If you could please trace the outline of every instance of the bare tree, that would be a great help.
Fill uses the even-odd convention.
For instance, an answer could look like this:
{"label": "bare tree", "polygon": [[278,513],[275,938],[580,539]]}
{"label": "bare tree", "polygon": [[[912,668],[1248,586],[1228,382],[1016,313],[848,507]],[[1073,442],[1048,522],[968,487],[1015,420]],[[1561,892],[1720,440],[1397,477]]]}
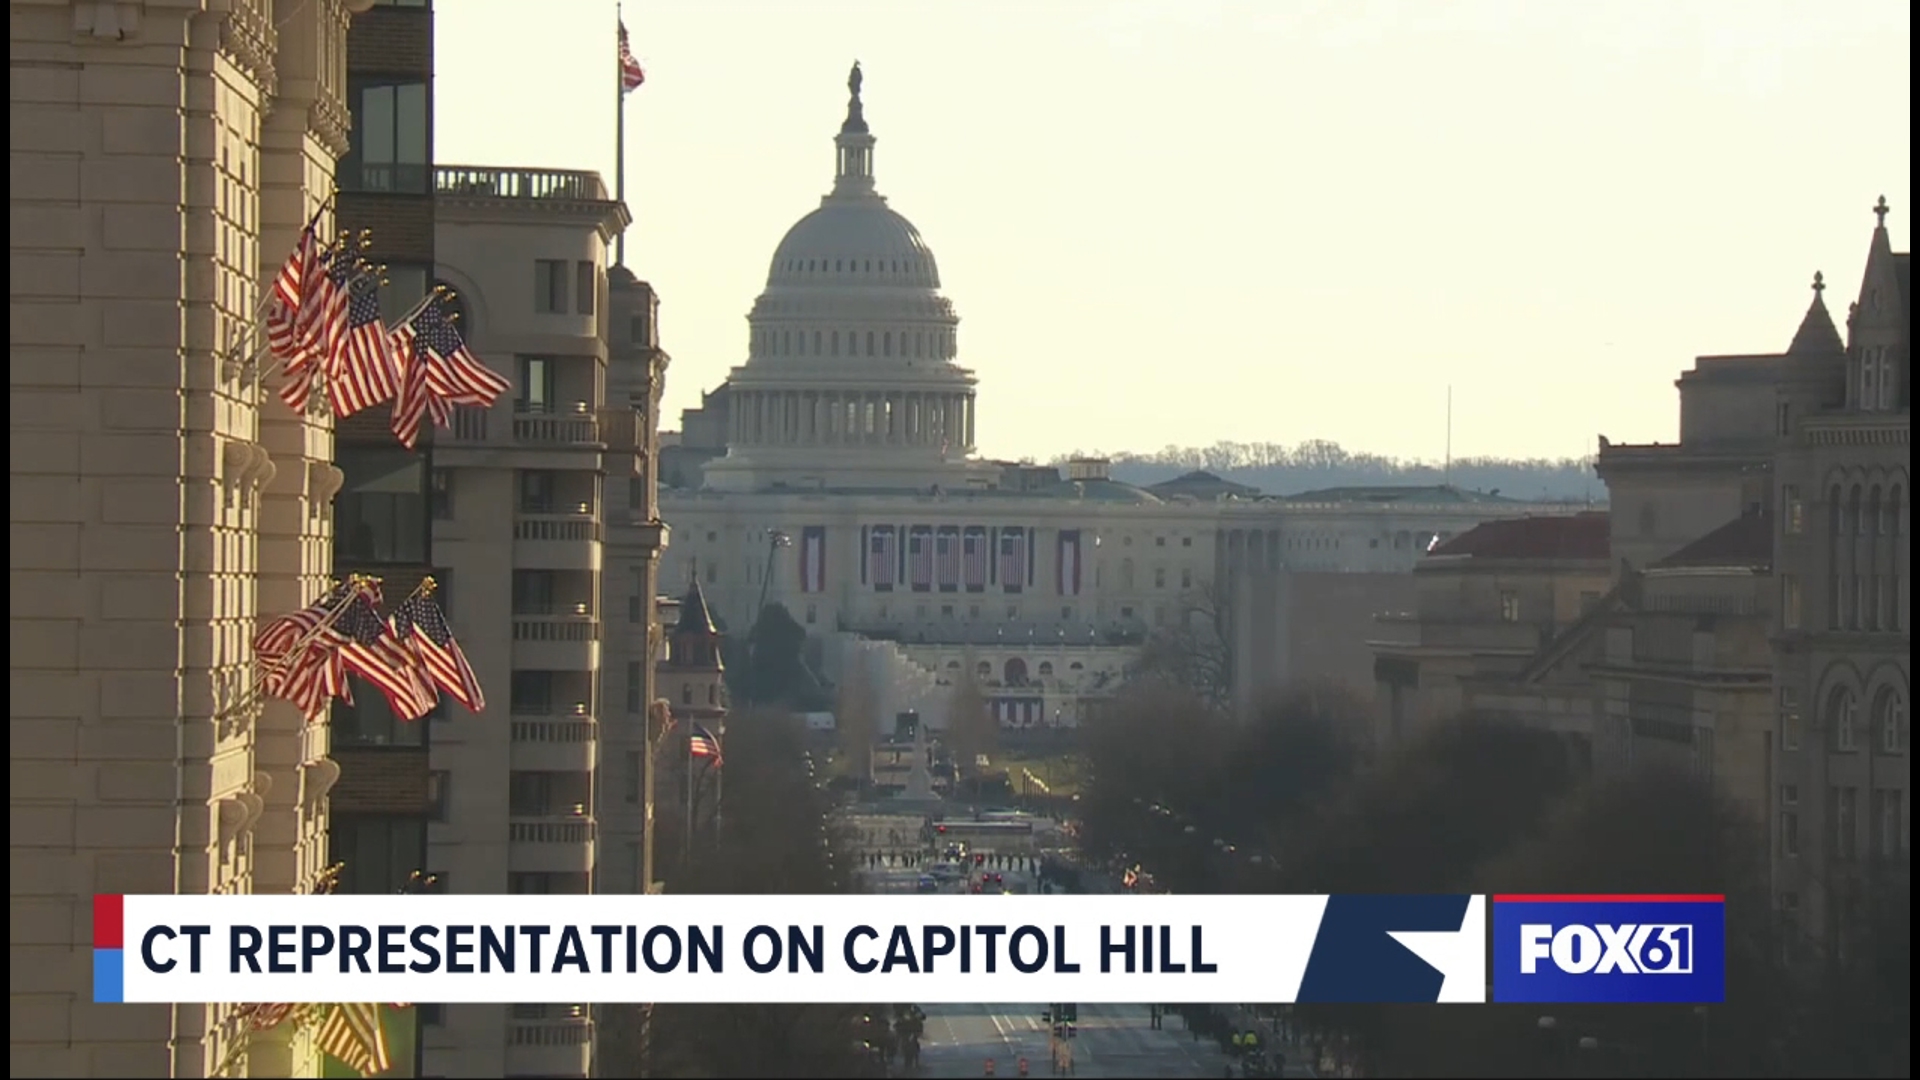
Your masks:
{"label": "bare tree", "polygon": [[975,772],[977,757],[991,754],[997,746],[998,727],[970,664],[954,685],[948,703],[944,738],[962,771]]}
{"label": "bare tree", "polygon": [[1134,677],[1149,681],[1160,681],[1184,688],[1214,707],[1224,708],[1231,699],[1236,678],[1233,638],[1234,611],[1227,589],[1209,580],[1181,595],[1169,624],[1152,630],[1133,669]]}

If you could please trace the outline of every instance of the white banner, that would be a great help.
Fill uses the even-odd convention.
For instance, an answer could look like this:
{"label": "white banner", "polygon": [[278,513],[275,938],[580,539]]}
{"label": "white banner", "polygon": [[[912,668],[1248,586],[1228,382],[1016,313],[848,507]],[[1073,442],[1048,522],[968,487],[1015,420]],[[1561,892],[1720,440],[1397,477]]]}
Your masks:
{"label": "white banner", "polygon": [[96,1002],[263,1002],[420,1001],[452,1003],[570,1002],[765,1003],[908,1001],[927,1003],[1074,1001],[1094,1003],[1336,1000],[1485,1001],[1486,907],[1483,897],[1335,897],[1315,896],[948,896],[325,896],[105,896],[96,900]]}

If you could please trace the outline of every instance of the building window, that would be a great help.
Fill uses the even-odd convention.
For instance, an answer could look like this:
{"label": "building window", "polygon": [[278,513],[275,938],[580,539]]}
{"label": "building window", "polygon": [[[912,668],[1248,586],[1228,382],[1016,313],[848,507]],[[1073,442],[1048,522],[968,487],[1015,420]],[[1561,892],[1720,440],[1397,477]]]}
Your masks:
{"label": "building window", "polygon": [[1794,575],[1781,575],[1781,615],[1783,628],[1790,631],[1800,629],[1802,624],[1801,593],[1799,580]]}
{"label": "building window", "polygon": [[452,470],[444,468],[434,468],[430,475],[430,507],[433,520],[452,520],[454,516],[453,496],[454,482],[454,475]]}
{"label": "building window", "polygon": [[426,471],[423,459],[407,450],[352,446],[336,447],[335,464],[345,473],[345,482],[335,501],[337,561],[353,564],[420,564],[427,559],[429,521]]}
{"label": "building window", "polygon": [[1873,853],[1883,859],[1896,859],[1904,855],[1904,820],[1902,814],[1902,792],[1896,788],[1875,789],[1872,795]]}
{"label": "building window", "polygon": [[1832,858],[1842,861],[1852,861],[1858,857],[1857,832],[1857,789],[1849,786],[1837,786],[1829,789],[1829,821],[1832,835],[1828,838]]}
{"label": "building window", "polygon": [[382,319],[391,326],[411,318],[427,294],[432,267],[421,265],[389,264],[381,276],[378,294],[379,306]]}
{"label": "building window", "polygon": [[1857,698],[1851,690],[1839,686],[1829,694],[1826,721],[1830,733],[1832,749],[1839,752],[1851,752],[1857,750]]}
{"label": "building window", "polygon": [[1792,811],[1783,811],[1780,815],[1780,855],[1787,857],[1797,857],[1800,853],[1799,815]]}
{"label": "building window", "polygon": [[1904,700],[1898,691],[1891,687],[1883,687],[1876,695],[1874,705],[1874,721],[1877,749],[1884,754],[1898,755],[1905,752],[1907,739]]}
{"label": "building window", "polygon": [[335,175],[346,190],[380,193],[427,194],[430,181],[428,85],[423,81],[355,81],[349,91],[354,113],[349,150]]}
{"label": "building window", "polygon": [[337,890],[343,893],[359,895],[395,894],[409,890],[423,869],[426,847],[427,819],[417,816],[399,817],[344,815],[335,812],[329,838],[332,858],[342,865]]}
{"label": "building window", "polygon": [[534,306],[537,313],[564,314],[568,311],[567,294],[569,266],[566,260],[542,260],[535,260]]}
{"label": "building window", "polygon": [[519,512],[529,514],[551,514],[555,505],[556,476],[553,472],[542,470],[522,470],[519,474]]}
{"label": "building window", "polygon": [[1499,595],[1500,615],[1501,621],[1509,623],[1517,623],[1520,619],[1520,600],[1518,594],[1511,590],[1502,590]]}
{"label": "building window", "polygon": [[512,580],[512,611],[515,616],[549,616],[556,613],[556,579],[554,571],[540,570],[514,570]]}
{"label": "building window", "polygon": [[581,315],[594,315],[598,281],[598,266],[592,261],[582,261],[575,264],[575,313]]}
{"label": "building window", "polygon": [[545,358],[521,356],[518,360],[519,371],[518,392],[515,405],[516,412],[543,414],[554,412],[555,376],[552,362]]}
{"label": "building window", "polygon": [[[804,620],[807,625],[813,625],[817,623],[818,616],[816,604],[809,604],[805,606],[804,616]],[[943,609],[943,614],[950,617],[953,609],[949,606]]]}
{"label": "building window", "polygon": [[629,661],[626,666],[626,712],[631,715],[639,715],[644,712],[646,703],[644,697],[645,683],[643,665],[637,661]]}
{"label": "building window", "polygon": [[1797,535],[1804,531],[1804,503],[1800,496],[1798,486],[1786,485],[1782,489],[1781,500],[1784,508],[1785,530],[1788,534]]}
{"label": "building window", "polygon": [[537,771],[512,771],[509,775],[509,812],[511,816],[533,817],[548,816],[554,813],[556,803],[552,773]]}
{"label": "building window", "polygon": [[429,772],[427,782],[428,802],[432,819],[441,822],[449,821],[450,814],[450,795],[451,773],[445,770],[434,770]]}
{"label": "building window", "polygon": [[1780,743],[1782,751],[1796,751],[1800,749],[1802,734],[1802,723],[1798,691],[1790,687],[1782,687],[1779,692]]}
{"label": "building window", "polygon": [[[509,873],[508,881],[509,893],[519,895],[546,895],[552,893],[552,876],[546,873],[532,872]],[[530,1008],[545,1010],[541,1006],[535,1005]],[[517,1010],[527,1006],[516,1006]]]}
{"label": "building window", "polygon": [[384,694],[355,676],[352,687],[354,700],[352,704],[336,699],[330,712],[330,738],[333,745],[347,747],[419,747],[425,744],[425,724],[419,721],[402,721],[394,715]]}
{"label": "building window", "polygon": [[1777,434],[1782,437],[1791,436],[1791,406],[1787,403],[1780,403],[1776,410]]}
{"label": "building window", "polygon": [[1191,570],[1183,569],[1181,572],[1181,588],[1191,588],[1193,584],[1193,578]]}
{"label": "building window", "polygon": [[515,715],[536,716],[550,715],[553,709],[554,695],[553,672],[537,670],[518,670],[512,672],[510,696],[511,701],[510,712]]}
{"label": "building window", "polygon": [[[630,317],[629,328],[629,335],[633,344],[637,346],[645,346],[649,344],[649,314],[645,312],[637,312]],[[804,342],[804,333],[801,338]]]}

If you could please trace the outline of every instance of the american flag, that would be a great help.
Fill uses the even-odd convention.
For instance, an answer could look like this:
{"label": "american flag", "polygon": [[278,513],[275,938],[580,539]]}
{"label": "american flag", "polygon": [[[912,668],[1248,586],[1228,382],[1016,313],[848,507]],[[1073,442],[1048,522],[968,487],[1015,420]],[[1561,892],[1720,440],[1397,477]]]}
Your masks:
{"label": "american flag", "polygon": [[393,430],[402,443],[410,448],[415,443],[423,417],[430,411],[436,424],[444,426],[450,421],[452,405],[488,408],[511,387],[508,381],[483,365],[471,351],[456,326],[443,296],[434,295],[408,320],[393,331],[395,352],[405,358],[399,394],[395,400]]}
{"label": "american flag", "polygon": [[893,526],[874,526],[869,537],[869,552],[868,556],[869,578],[874,588],[879,591],[890,591],[893,585],[896,554],[896,534]]}
{"label": "american flag", "polygon": [[364,592],[348,608],[337,624],[346,640],[339,648],[339,655],[347,670],[364,678],[382,692],[396,718],[405,721],[419,720],[429,714],[437,703],[437,694],[422,676],[415,654],[400,642],[388,621],[379,614],[373,597]]}
{"label": "american flag", "polygon": [[378,1004],[341,1004],[333,1007],[319,1029],[316,1042],[320,1049],[364,1077],[377,1076],[393,1067]]}
{"label": "american flag", "polygon": [[445,692],[474,714],[483,712],[487,704],[477,676],[456,639],[441,607],[426,595],[415,595],[402,603],[395,611],[393,620],[396,633],[413,648],[418,657],[421,671]]}
{"label": "american flag", "polygon": [[1006,592],[1013,593],[1022,591],[1026,576],[1026,538],[1024,530],[1008,529],[1001,533],[999,576]]}
{"label": "american flag", "polygon": [[963,536],[964,583],[968,591],[983,591],[988,582],[990,565],[990,556],[988,538],[983,527],[974,526],[965,529]]}
{"label": "american flag", "polygon": [[938,583],[942,591],[952,591],[958,588],[962,574],[961,532],[957,527],[943,526],[938,529],[936,536],[936,548]]}
{"label": "american flag", "polygon": [[908,555],[910,582],[915,591],[924,591],[931,587],[934,574],[934,556],[932,531],[923,525],[910,528],[908,539]]}
{"label": "american flag", "polygon": [[358,587],[350,583],[337,586],[313,605],[269,622],[257,630],[252,643],[260,675],[262,693],[295,705],[310,722],[322,715],[329,700],[341,693],[345,686],[345,674],[337,648],[345,640],[333,614],[360,595]]}
{"label": "american flag", "polygon": [[714,765],[718,765],[722,762],[721,744],[704,726],[695,725],[689,735],[689,755],[695,758],[711,758]]}
{"label": "american flag", "polygon": [[390,336],[381,319],[378,285],[370,276],[363,275],[346,283],[345,288],[348,297],[344,322],[328,356],[327,373],[332,409],[336,417],[345,418],[372,406],[393,400],[397,393],[398,377]]}
{"label": "american flag", "polygon": [[294,409],[305,409],[314,378],[323,367],[329,342],[344,325],[346,310],[343,297],[336,296],[334,271],[337,264],[350,270],[352,265],[337,249],[320,245],[311,222],[293,252],[276,277],[269,300],[266,322],[268,349],[287,377],[279,395]]}
{"label": "american flag", "polygon": [[644,69],[631,50],[628,33],[623,23],[619,26],[618,48],[621,88],[623,94],[633,91],[645,83]]}

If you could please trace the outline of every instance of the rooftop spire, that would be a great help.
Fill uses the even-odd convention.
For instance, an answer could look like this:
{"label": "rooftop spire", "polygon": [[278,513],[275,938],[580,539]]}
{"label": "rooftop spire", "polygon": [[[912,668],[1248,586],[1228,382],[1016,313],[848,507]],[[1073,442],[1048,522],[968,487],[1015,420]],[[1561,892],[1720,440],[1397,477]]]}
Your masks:
{"label": "rooftop spire", "polygon": [[1789,354],[1816,354],[1827,355],[1844,352],[1844,344],[1824,303],[1823,294],[1826,287],[1823,274],[1816,271],[1812,283],[1813,299],[1788,348]]}
{"label": "rooftop spire", "polygon": [[[1885,229],[1885,221],[1890,209],[1886,199],[1883,195],[1878,198],[1874,210],[1877,220],[1877,229]],[[855,77],[856,109],[857,107],[857,92],[858,66],[856,62],[855,71]]]}
{"label": "rooftop spire", "polygon": [[864,79],[860,65],[856,60],[849,74],[847,84],[850,94],[846,116],[836,140],[837,164],[834,194],[871,194],[874,188],[873,167],[873,149],[875,141],[865,120],[861,95]]}

